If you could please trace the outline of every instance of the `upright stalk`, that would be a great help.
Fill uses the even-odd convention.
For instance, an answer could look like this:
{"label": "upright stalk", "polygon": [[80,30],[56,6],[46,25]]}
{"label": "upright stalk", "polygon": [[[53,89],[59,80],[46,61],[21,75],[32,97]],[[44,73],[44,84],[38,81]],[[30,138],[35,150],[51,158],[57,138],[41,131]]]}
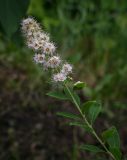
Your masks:
{"label": "upright stalk", "polygon": [[116,159],[114,156],[108,149],[105,145],[104,143],[98,135],[92,126],[88,121],[85,115],[80,108],[80,107],[75,98],[71,92],[68,86],[64,83],[64,85],[71,97],[75,105],[82,117],[85,123],[86,125],[87,123],[87,126],[91,129],[94,136],[98,141],[104,149],[109,156],[112,157],[113,160],[117,160]]}

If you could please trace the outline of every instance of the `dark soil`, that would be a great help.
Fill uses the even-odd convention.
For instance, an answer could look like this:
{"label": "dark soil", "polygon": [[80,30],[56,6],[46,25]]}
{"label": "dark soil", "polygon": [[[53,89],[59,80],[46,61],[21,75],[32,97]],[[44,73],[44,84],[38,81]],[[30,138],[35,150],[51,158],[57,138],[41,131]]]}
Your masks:
{"label": "dark soil", "polygon": [[[73,105],[67,102],[60,102],[46,96],[45,95],[46,92],[44,88],[36,87],[30,88],[29,80],[25,72],[14,68],[8,68],[1,63],[0,73],[0,86],[1,90],[0,97],[0,160],[84,160],[88,160],[93,157],[95,160],[95,155],[91,155],[88,153],[77,150],[77,146],[83,143],[95,144],[99,144],[91,138],[91,135],[85,134],[84,131],[76,127],[72,127],[67,125],[69,121],[60,117],[56,116],[56,111],[64,111],[77,112],[73,109]],[[123,123],[121,127],[120,133],[122,140],[123,146],[123,150],[126,154],[127,146],[126,136],[127,134],[127,129],[124,124],[125,124],[125,117]],[[108,123],[105,119],[105,114],[95,123],[98,131],[105,129]],[[101,159],[105,160],[104,159],[101,155]]]}

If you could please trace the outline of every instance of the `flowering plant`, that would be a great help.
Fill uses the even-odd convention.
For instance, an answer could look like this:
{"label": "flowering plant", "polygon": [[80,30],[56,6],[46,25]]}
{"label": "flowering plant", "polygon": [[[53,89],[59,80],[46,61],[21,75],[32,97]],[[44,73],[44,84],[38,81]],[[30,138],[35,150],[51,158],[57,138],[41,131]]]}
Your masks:
{"label": "flowering plant", "polygon": [[51,81],[62,87],[62,88],[61,92],[50,92],[46,95],[60,99],[64,100],[68,100],[72,102],[75,106],[79,112],[80,113],[76,115],[71,113],[63,112],[59,112],[58,115],[68,118],[69,118],[73,121],[69,124],[71,125],[78,126],[82,128],[87,132],[92,134],[98,141],[100,145],[98,146],[93,145],[89,144],[84,144],[79,147],[79,148],[96,153],[102,152],[103,153],[109,155],[112,159],[117,160],[121,160],[122,155],[120,149],[120,142],[118,133],[115,127],[112,127],[102,132],[101,137],[97,134],[93,126],[94,123],[97,117],[101,111],[101,104],[95,101],[90,101],[83,103],[81,103],[80,98],[76,92],[76,91],[85,87],[85,83],[83,82],[77,81],[79,82],[74,83],[71,76],[72,72],[72,65],[62,60],[61,60],[60,56],[55,54],[56,52],[56,48],[54,44],[50,40],[50,38],[48,34],[47,34],[43,31],[42,30],[40,26],[33,18],[29,17],[29,18],[23,20],[21,26],[22,24],[22,31],[26,39],[26,43],[28,47],[35,51],[35,55],[34,55],[33,59],[36,63],[41,65],[44,70],[49,70],[52,75]]}

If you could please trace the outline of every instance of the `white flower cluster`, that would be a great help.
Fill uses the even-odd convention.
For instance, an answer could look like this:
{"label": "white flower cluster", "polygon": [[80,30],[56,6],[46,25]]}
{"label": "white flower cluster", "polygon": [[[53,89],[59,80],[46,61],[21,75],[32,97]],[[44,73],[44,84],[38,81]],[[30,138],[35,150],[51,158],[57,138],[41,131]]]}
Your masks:
{"label": "white flower cluster", "polygon": [[25,38],[26,36],[26,43],[28,47],[32,49],[36,52],[33,58],[35,62],[36,63],[41,64],[45,70],[50,69],[54,70],[53,71],[53,81],[57,82],[61,82],[65,81],[68,77],[69,74],[72,73],[72,66],[69,64],[68,63],[62,64],[62,61],[59,56],[54,55],[55,53],[56,48],[54,44],[55,43],[50,42],[50,40],[49,35],[42,31],[40,25],[31,17],[28,18],[23,20],[21,24],[22,28],[22,33],[23,31]]}
{"label": "white flower cluster", "polygon": [[54,56],[50,58],[47,63],[48,67],[52,68],[56,68],[60,65],[61,61],[61,60],[58,56]]}

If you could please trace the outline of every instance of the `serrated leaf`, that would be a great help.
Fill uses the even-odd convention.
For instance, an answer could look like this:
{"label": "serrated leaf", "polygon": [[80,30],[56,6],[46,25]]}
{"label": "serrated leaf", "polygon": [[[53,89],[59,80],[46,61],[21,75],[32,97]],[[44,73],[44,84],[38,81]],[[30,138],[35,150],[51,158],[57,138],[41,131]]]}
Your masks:
{"label": "serrated leaf", "polygon": [[101,110],[101,105],[95,101],[91,101],[84,103],[81,108],[82,108],[82,111],[86,116],[91,124],[93,124],[99,114]]}
{"label": "serrated leaf", "polygon": [[87,85],[83,82],[79,81],[75,83],[73,88],[79,90],[77,89],[82,89]]}
{"label": "serrated leaf", "polygon": [[95,153],[104,152],[104,150],[96,146],[92,145],[82,145],[79,147],[83,150],[85,150]]}
{"label": "serrated leaf", "polygon": [[68,98],[64,93],[60,92],[57,92],[53,91],[55,92],[50,92],[45,95],[47,95],[51,97],[63,100],[68,100]]}
{"label": "serrated leaf", "polygon": [[88,133],[92,133],[92,129],[85,124],[84,124],[80,122],[70,122],[69,125],[73,126],[77,126],[82,128],[86,130],[84,131],[90,132]]}
{"label": "serrated leaf", "polygon": [[57,115],[64,117],[73,119],[78,120],[80,120],[80,117],[77,115],[71,113],[65,112],[57,112]]}

